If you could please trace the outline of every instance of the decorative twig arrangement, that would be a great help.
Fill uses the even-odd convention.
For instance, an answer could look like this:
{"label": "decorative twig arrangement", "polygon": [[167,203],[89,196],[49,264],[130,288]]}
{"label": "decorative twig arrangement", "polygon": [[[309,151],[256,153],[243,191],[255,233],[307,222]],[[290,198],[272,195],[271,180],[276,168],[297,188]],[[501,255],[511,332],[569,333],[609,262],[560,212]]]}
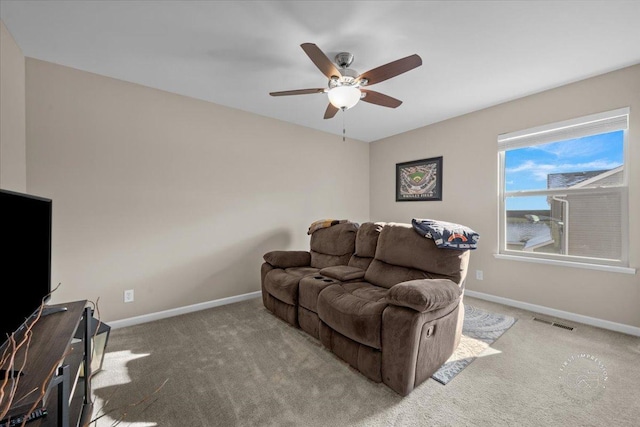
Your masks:
{"label": "decorative twig arrangement", "polygon": [[[27,413],[29,414],[35,411],[47,392],[48,386],[55,375],[57,370],[69,353],[65,354],[51,369],[41,384],[23,395],[17,398],[16,394],[21,376],[29,356],[29,351],[34,327],[40,319],[45,308],[45,303],[51,294],[57,290],[60,285],[59,283],[43,300],[35,315],[28,322],[19,334],[13,333],[9,336],[0,356],[0,367],[5,373],[4,377],[0,379],[0,420],[4,420],[11,408],[29,396],[38,393],[39,397]],[[138,409],[142,412],[157,400],[152,398],[165,386],[167,379],[153,392],[138,401],[105,411],[104,408],[109,404],[109,399],[105,401],[103,407],[99,409],[91,421],[89,421],[89,425],[97,425],[97,421],[110,414],[117,413],[117,419],[113,421],[112,426],[118,426],[134,409]],[[101,323],[98,299],[95,303],[91,302],[97,323],[93,337],[97,335]],[[24,355],[17,366],[16,357],[20,352]],[[20,427],[25,427],[27,420],[26,416]],[[93,400],[92,396],[88,397]]]}
{"label": "decorative twig arrangement", "polygon": [[13,374],[22,370],[26,361],[26,357],[20,366],[16,367],[15,357],[17,352],[24,347],[27,353],[32,335],[31,331],[33,324],[32,322],[27,328],[21,340],[17,342],[14,333],[8,337],[7,345],[4,349],[0,358],[0,366],[4,371],[4,377],[0,386],[0,420],[4,419],[10,408],[15,398],[15,394],[20,380],[20,374]]}
{"label": "decorative twig arrangement", "polygon": [[[16,338],[15,332],[8,336],[7,344],[3,349],[0,359],[0,368],[4,370],[5,374],[0,385],[0,420],[4,419],[12,406],[34,393],[39,392],[41,399],[45,394],[47,385],[53,377],[55,373],[55,366],[49,373],[41,385],[28,392],[17,400],[15,395],[21,376],[20,374],[24,369],[28,356],[34,326],[40,319],[45,306],[45,301],[49,298],[51,294],[57,290],[60,285],[60,284],[44,297],[34,317],[25,326],[24,331],[20,338]],[[24,356],[21,364],[16,367],[16,356],[21,349],[24,349]],[[29,413],[33,412],[38,404],[38,400],[28,412]],[[26,425],[27,419],[22,422],[22,426]]]}

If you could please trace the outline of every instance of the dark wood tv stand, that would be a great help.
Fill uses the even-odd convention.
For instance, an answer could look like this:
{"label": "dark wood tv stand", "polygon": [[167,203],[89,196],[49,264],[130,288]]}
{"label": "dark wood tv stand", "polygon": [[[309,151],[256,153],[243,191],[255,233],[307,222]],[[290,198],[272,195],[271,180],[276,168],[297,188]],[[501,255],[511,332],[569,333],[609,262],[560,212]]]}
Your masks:
{"label": "dark wood tv stand", "polygon": [[[7,415],[13,418],[28,414],[31,408],[46,408],[48,415],[28,422],[29,427],[53,426],[60,427],[89,426],[93,410],[93,401],[91,391],[91,338],[89,330],[90,322],[82,322],[83,318],[91,320],[92,314],[91,309],[87,304],[87,299],[61,304],[47,306],[47,315],[43,316],[33,325],[31,342],[26,355],[26,362],[19,376],[19,381],[15,397]],[[25,353],[22,349],[17,354],[14,369],[19,369],[25,359]],[[81,340],[73,340],[79,325],[85,325]],[[20,332],[15,338],[19,339]]]}

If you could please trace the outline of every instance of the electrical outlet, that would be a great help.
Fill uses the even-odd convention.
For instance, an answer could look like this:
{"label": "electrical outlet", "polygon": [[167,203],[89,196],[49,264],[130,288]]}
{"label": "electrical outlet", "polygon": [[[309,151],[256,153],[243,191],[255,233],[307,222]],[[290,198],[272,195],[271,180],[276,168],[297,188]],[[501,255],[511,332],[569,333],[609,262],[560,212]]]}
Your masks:
{"label": "electrical outlet", "polygon": [[476,270],[476,279],[482,281],[483,279],[483,271],[481,270]]}
{"label": "electrical outlet", "polygon": [[125,290],[124,293],[124,302],[126,303],[133,302],[134,300],[134,290],[132,289],[128,290]]}

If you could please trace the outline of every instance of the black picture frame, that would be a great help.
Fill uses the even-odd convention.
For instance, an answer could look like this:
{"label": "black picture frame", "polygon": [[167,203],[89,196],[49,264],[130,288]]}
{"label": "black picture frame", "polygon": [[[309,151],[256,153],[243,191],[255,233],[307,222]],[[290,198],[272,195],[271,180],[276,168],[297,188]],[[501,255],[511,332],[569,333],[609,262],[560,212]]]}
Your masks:
{"label": "black picture frame", "polygon": [[442,201],[442,182],[443,156],[435,157],[405,162],[396,164],[396,201]]}

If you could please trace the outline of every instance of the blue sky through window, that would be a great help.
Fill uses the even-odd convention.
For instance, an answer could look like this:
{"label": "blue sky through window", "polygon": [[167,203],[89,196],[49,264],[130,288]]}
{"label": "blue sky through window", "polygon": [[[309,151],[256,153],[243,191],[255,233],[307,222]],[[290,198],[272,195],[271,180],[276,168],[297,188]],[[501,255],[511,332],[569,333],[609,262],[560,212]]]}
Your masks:
{"label": "blue sky through window", "polygon": [[[505,156],[505,191],[534,190],[543,190],[547,188],[547,178],[548,174],[609,170],[623,165],[623,130],[590,136],[555,142],[506,151]],[[546,196],[534,197],[511,197],[507,199],[506,210],[544,210],[549,208]]]}

